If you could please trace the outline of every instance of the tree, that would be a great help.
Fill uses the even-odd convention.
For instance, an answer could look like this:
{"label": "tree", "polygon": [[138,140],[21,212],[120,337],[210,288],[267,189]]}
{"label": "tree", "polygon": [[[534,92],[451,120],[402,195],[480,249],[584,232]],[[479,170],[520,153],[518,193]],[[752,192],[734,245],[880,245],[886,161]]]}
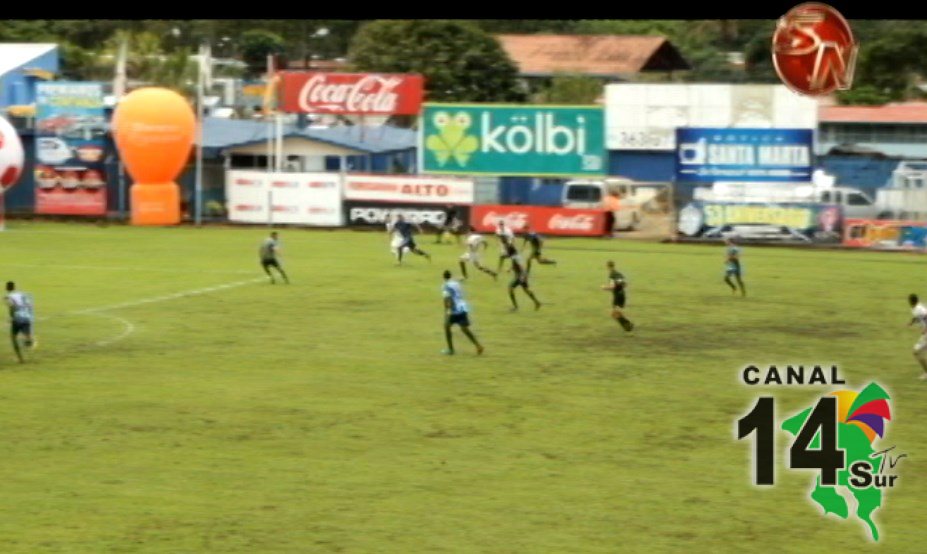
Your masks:
{"label": "tree", "polygon": [[566,74],[554,76],[549,87],[537,95],[535,100],[541,103],[552,104],[592,104],[603,95],[604,85],[599,79],[581,75],[573,75]]}
{"label": "tree", "polygon": [[241,36],[240,47],[243,61],[249,66],[249,70],[255,75],[259,75],[265,70],[268,56],[282,54],[285,49],[285,41],[281,36],[275,33],[261,29],[245,31]]}
{"label": "tree", "polygon": [[424,75],[427,98],[432,101],[447,101],[504,102],[525,100],[525,91],[518,82],[516,66],[494,38],[469,22],[441,20],[380,20],[363,25],[352,40],[348,57],[355,67],[362,71],[417,73]]}

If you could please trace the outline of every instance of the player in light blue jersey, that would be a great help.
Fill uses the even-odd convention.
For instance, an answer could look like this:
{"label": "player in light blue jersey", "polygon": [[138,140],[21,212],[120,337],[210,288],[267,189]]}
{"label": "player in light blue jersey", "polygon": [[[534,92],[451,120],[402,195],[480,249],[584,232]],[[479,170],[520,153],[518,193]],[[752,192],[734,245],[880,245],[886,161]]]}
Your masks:
{"label": "player in light blue jersey", "polygon": [[454,351],[451,327],[455,324],[459,325],[462,331],[476,347],[478,355],[483,353],[484,349],[474,334],[470,331],[469,308],[464,296],[460,283],[452,279],[452,273],[446,270],[443,274],[444,282],[442,289],[445,311],[445,321],[444,328],[448,348],[441,352],[446,355],[454,355]]}
{"label": "player in light blue jersey", "polygon": [[26,347],[34,348],[36,344],[33,338],[32,329],[34,318],[34,306],[32,296],[27,293],[16,291],[14,282],[10,281],[5,284],[7,293],[5,300],[8,307],[11,319],[11,338],[14,350],[20,362],[24,362],[17,336],[21,334],[25,337],[24,343]]}
{"label": "player in light blue jersey", "polygon": [[742,280],[742,272],[740,260],[740,250],[733,242],[731,238],[726,238],[725,241],[726,248],[725,281],[732,289],[732,293],[736,294],[737,290],[737,286],[732,282],[731,277],[735,277],[740,288],[742,296],[746,295],[745,285]]}

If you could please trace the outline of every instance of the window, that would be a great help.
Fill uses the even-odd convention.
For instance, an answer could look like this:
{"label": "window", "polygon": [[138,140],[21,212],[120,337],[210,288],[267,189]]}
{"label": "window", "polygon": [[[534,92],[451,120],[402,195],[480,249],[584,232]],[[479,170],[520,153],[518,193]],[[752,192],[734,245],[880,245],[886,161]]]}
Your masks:
{"label": "window", "polygon": [[821,201],[825,203],[830,203],[831,201],[831,192],[829,191],[824,191],[821,196]]}
{"label": "window", "polygon": [[848,193],[847,198],[847,204],[851,206],[868,206],[872,204],[864,195],[857,193]]}
{"label": "window", "polygon": [[573,185],[568,187],[567,194],[567,200],[574,202],[597,202],[601,201],[601,191],[598,187],[590,185]]}

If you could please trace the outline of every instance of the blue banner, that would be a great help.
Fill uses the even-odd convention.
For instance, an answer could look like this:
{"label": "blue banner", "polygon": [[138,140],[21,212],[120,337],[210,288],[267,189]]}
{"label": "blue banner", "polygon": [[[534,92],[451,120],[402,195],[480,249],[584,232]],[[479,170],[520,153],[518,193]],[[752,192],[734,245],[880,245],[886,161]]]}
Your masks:
{"label": "blue banner", "polygon": [[752,181],[781,182],[810,182],[813,168],[813,131],[809,129],[750,129],[728,128],[677,128],[676,133],[676,182]]}

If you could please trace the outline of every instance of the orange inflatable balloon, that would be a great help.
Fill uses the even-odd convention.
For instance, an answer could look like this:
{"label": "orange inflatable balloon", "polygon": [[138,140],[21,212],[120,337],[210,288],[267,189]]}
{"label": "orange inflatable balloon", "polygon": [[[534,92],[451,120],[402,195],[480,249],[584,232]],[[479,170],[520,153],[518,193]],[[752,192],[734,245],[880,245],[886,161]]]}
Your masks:
{"label": "orange inflatable balloon", "polygon": [[182,96],[168,89],[151,87],[135,90],[123,98],[118,105],[113,116],[112,125],[118,150],[134,183],[131,189],[131,221],[133,225],[171,225],[180,223],[180,188],[174,181],[188,161],[195,134],[195,116],[191,107]]}

